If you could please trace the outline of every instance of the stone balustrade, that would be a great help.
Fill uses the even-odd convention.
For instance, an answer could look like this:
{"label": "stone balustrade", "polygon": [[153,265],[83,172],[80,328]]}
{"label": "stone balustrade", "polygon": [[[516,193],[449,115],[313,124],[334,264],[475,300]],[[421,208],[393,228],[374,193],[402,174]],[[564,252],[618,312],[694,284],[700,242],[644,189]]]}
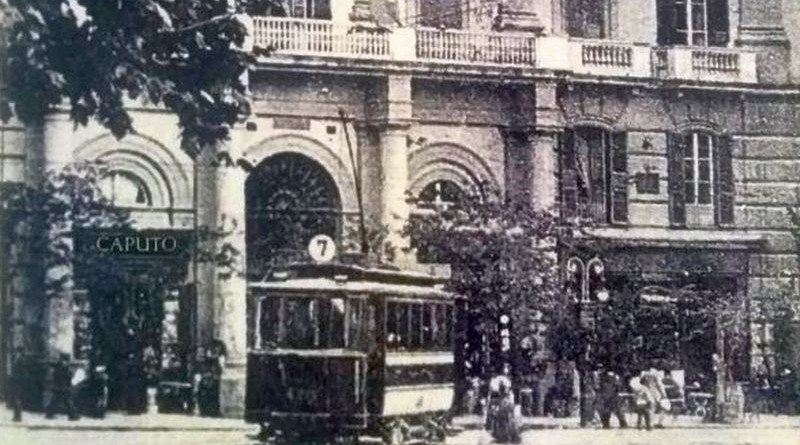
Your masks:
{"label": "stone balustrade", "polygon": [[738,48],[696,47],[653,47],[647,44],[604,40],[579,39],[550,36],[537,37],[527,33],[493,32],[422,28],[397,28],[392,30],[368,24],[343,25],[324,20],[301,19],[274,17],[253,17],[252,34],[254,47],[270,50],[274,56],[308,56],[333,58],[382,60],[400,62],[412,62],[471,67],[522,68],[570,72],[574,74],[603,77],[658,78],[706,82],[757,83],[755,54]]}

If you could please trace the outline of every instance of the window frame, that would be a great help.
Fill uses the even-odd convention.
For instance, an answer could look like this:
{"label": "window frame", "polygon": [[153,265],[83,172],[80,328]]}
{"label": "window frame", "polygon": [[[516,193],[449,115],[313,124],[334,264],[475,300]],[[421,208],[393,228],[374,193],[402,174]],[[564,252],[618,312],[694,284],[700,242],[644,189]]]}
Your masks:
{"label": "window frame", "polygon": [[[684,168],[686,167],[686,163],[690,160],[692,164],[692,178],[689,178],[684,169],[684,188],[688,191],[687,185],[691,182],[692,186],[691,200],[688,199],[690,193],[684,192],[684,203],[688,206],[705,206],[714,207],[716,197],[714,184],[717,179],[715,173],[715,167],[716,158],[715,153],[716,145],[714,136],[706,132],[696,131],[691,131],[684,136],[691,139],[691,144],[686,144],[687,149],[683,153]],[[700,137],[707,139],[707,144],[708,153],[706,157],[700,157]],[[706,184],[708,188],[707,202],[701,202],[701,184]],[[701,169],[700,165],[704,160],[707,164],[707,179],[701,180]]]}
{"label": "window frame", "polygon": [[[569,128],[571,136],[562,148],[562,176],[567,169],[575,178],[577,190],[575,197],[575,212],[578,217],[591,219],[593,223],[603,225],[627,225],[629,221],[629,196],[627,180],[628,172],[627,133],[614,131],[600,126],[583,125]],[[624,206],[619,214],[616,199],[620,193]],[[586,145],[586,153],[581,153],[578,149],[581,143]],[[600,179],[594,184],[593,172],[598,173]],[[579,185],[582,181],[585,185],[582,192]],[[597,185],[603,190],[599,191],[593,185]],[[602,201],[602,209],[598,209],[600,201]],[[565,193],[562,182],[562,194]],[[584,137],[593,134],[591,138]],[[602,200],[598,197],[602,193]],[[597,165],[598,160],[602,165]]]}

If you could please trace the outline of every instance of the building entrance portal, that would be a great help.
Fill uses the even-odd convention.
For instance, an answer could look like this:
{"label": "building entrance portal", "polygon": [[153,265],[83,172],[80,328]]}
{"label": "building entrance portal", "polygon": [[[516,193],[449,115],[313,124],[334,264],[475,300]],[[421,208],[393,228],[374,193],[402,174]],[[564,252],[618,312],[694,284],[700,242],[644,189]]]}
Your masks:
{"label": "building entrance portal", "polygon": [[188,310],[180,310],[189,303],[180,290],[158,278],[156,274],[130,270],[115,276],[105,276],[94,282],[85,293],[85,323],[89,336],[76,344],[85,346],[85,351],[77,351],[79,358],[86,358],[94,369],[104,366],[108,379],[108,409],[132,412],[144,412],[147,408],[147,387],[157,385],[160,380],[183,380],[185,376],[189,331]]}
{"label": "building entrance portal", "polygon": [[292,153],[282,153],[267,158],[252,171],[245,184],[246,202],[247,265],[249,278],[257,280],[262,279],[269,274],[273,267],[304,258],[307,243],[314,235],[323,234],[339,239],[342,212],[339,191],[333,178],[322,165],[303,155]]}

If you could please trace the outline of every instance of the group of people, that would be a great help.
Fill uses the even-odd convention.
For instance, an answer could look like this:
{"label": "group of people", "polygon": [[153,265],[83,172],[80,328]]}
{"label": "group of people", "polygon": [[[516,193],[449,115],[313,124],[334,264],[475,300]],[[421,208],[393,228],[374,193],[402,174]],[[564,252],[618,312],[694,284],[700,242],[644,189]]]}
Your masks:
{"label": "group of people", "polygon": [[[87,368],[76,365],[68,354],[62,354],[44,368],[42,402],[41,406],[47,418],[52,418],[59,414],[66,414],[70,420],[77,420],[80,416],[103,417],[108,409],[123,409],[130,414],[139,414],[147,411],[153,401],[149,399],[149,388],[155,388],[165,373],[160,368],[158,355],[154,349],[147,347],[140,356],[141,366],[132,366],[132,361],[122,361],[117,365],[124,365],[125,370],[114,375],[122,380],[113,395],[109,392],[109,373],[105,366],[96,364]],[[226,351],[223,343],[215,340],[210,346],[198,348],[191,374],[193,388],[190,406],[197,406],[202,416],[220,416],[219,390],[222,373],[225,363]],[[35,406],[36,402],[26,402],[26,395],[35,389],[36,384],[29,372],[42,364],[26,356],[21,348],[16,348],[12,351],[11,370],[9,377],[8,406],[13,410],[13,421],[22,421],[23,407],[28,405]]]}

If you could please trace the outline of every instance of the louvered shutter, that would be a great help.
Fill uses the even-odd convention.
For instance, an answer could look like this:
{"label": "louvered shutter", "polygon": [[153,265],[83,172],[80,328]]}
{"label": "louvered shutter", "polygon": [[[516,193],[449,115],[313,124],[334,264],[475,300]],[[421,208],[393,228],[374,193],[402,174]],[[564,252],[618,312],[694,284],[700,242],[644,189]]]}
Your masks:
{"label": "louvered shutter", "polygon": [[627,133],[623,132],[616,132],[611,135],[610,156],[610,210],[609,214],[611,223],[626,223],[628,220],[628,194],[627,151]]}
{"label": "louvered shutter", "polygon": [[729,35],[730,29],[728,13],[728,0],[707,0],[708,32],[708,46],[727,46],[729,39]]}
{"label": "louvered shutter", "polygon": [[715,138],[715,182],[714,182],[716,201],[716,220],[717,224],[724,225],[734,224],[734,200],[735,196],[734,175],[732,164],[732,138],[726,135]]}
{"label": "louvered shutter", "polygon": [[574,218],[578,216],[578,196],[577,173],[575,169],[575,164],[574,131],[567,129],[561,134],[559,152],[561,179],[561,209],[562,217],[567,218]]}
{"label": "louvered shutter", "polygon": [[683,227],[686,223],[686,210],[683,166],[685,149],[684,140],[679,134],[671,133],[667,133],[667,140],[668,172],[668,184],[670,224]]}
{"label": "louvered shutter", "polygon": [[674,0],[657,0],[657,44],[663,46],[675,44],[676,36],[675,38],[676,22],[675,9]]}

